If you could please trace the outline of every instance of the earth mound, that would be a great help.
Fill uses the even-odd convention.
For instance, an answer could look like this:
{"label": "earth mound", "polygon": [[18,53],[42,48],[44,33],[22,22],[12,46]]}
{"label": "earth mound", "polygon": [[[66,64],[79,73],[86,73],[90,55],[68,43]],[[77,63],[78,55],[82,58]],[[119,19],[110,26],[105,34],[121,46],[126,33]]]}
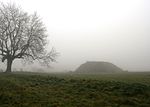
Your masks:
{"label": "earth mound", "polygon": [[123,70],[115,65],[109,62],[101,62],[93,61],[89,61],[85,63],[79,66],[81,67],[77,68],[75,72],[78,73],[116,73],[124,71]]}

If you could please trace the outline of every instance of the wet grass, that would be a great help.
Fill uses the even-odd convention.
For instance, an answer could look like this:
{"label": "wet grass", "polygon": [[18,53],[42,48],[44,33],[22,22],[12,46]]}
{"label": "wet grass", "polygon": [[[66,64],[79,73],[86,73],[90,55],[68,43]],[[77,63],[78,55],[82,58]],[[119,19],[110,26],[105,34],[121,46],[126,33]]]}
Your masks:
{"label": "wet grass", "polygon": [[64,73],[60,74],[32,73],[12,73],[10,74],[0,73],[0,107],[150,107],[150,77],[149,73],[136,73],[114,74],[103,74],[99,75],[89,74],[80,74]]}

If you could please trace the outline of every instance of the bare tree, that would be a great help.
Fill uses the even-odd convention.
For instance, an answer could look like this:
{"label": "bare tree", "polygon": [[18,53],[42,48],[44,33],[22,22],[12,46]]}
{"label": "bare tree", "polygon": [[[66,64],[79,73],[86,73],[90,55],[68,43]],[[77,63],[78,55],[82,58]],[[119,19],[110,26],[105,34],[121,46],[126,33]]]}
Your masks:
{"label": "bare tree", "polygon": [[2,61],[3,62],[7,61],[7,67],[6,72],[11,72],[11,67],[14,60],[18,58],[21,59],[29,61],[33,61],[32,62],[36,60],[43,64],[49,65],[50,62],[55,61],[56,52],[53,49],[49,52],[46,51],[47,39],[46,29],[43,23],[36,13],[29,15],[21,9],[15,5],[7,4],[8,5],[1,4],[0,7],[0,57]]}

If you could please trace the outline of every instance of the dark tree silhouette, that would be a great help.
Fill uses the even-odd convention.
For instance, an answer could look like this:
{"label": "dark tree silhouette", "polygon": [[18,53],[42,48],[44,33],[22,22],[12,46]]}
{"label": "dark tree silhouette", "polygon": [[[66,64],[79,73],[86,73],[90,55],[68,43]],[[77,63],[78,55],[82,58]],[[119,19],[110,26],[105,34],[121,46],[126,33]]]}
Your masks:
{"label": "dark tree silhouette", "polygon": [[39,61],[42,64],[49,65],[51,61],[52,62],[55,61],[56,52],[52,48],[50,52],[47,52],[46,48],[45,48],[47,44],[47,38],[46,29],[43,23],[36,13],[29,15],[20,8],[15,5],[7,4],[8,5],[1,4],[0,9],[0,55],[2,62],[5,62],[6,59],[7,63],[7,67],[6,72],[11,72],[11,67],[14,60],[18,58],[33,62],[35,60]]}

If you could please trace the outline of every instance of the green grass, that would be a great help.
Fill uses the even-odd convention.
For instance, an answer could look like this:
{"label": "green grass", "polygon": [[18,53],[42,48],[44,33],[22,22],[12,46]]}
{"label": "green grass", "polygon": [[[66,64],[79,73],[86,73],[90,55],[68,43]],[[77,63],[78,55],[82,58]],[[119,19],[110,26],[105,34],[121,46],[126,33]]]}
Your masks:
{"label": "green grass", "polygon": [[89,74],[80,74],[64,73],[60,74],[32,73],[12,73],[10,74],[0,73],[0,107],[150,107],[150,73],[135,73],[113,74],[103,74],[99,75]]}

